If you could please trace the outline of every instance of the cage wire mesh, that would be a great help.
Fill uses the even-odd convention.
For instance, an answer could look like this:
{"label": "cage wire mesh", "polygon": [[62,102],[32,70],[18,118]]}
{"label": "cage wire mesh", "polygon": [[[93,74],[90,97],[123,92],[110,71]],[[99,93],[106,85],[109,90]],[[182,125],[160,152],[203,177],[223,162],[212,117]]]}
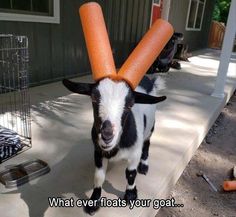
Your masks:
{"label": "cage wire mesh", "polygon": [[[7,129],[13,133],[13,135],[17,135],[20,141],[21,147],[19,153],[31,147],[31,124],[30,107],[29,88],[28,63],[29,59],[28,50],[28,40],[26,36],[3,35],[0,34],[0,129]],[[13,157],[8,153],[4,160]]]}

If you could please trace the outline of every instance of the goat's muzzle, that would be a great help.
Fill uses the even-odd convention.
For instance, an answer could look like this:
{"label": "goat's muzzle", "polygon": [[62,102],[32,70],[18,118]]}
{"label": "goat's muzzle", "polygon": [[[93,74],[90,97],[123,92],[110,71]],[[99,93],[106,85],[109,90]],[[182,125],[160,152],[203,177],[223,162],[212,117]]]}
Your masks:
{"label": "goat's muzzle", "polygon": [[113,128],[111,122],[108,120],[107,120],[103,122],[101,129],[101,137],[104,142],[104,143],[108,144],[112,141],[114,137]]}

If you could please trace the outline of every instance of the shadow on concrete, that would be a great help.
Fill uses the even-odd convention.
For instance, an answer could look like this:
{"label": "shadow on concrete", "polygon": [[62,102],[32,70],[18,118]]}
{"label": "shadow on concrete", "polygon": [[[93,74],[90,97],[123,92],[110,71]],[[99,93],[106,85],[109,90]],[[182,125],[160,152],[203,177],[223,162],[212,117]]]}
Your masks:
{"label": "shadow on concrete", "polygon": [[[29,183],[25,185],[20,187],[15,191],[6,194],[11,194],[20,193],[22,200],[24,200],[28,207],[30,217],[43,217],[45,212],[49,206],[48,201],[48,197],[64,197],[68,194],[72,194],[76,197],[80,198],[87,199],[85,192],[91,189],[93,185],[93,171],[87,168],[93,168],[93,163],[91,154],[88,149],[80,150],[80,146],[73,146],[65,157],[58,163],[51,167],[50,173],[38,179],[36,184]],[[90,141],[80,141],[80,143],[87,143]],[[31,153],[31,158],[33,157]]]}
{"label": "shadow on concrete", "polygon": [[[43,217],[48,208],[49,208],[48,197],[59,197],[68,199],[72,196],[75,200],[78,199],[88,199],[91,193],[91,189],[93,188],[93,182],[94,170],[90,168],[94,168],[93,153],[91,150],[91,147],[83,149],[81,152],[80,146],[73,146],[69,151],[67,155],[58,163],[51,167],[51,172],[48,174],[39,178],[35,184],[32,182],[24,185],[20,187],[16,190],[5,194],[13,194],[20,193],[20,197],[25,202],[28,207],[29,213],[29,217]],[[123,192],[116,189],[109,181],[105,181],[103,188],[103,190],[109,193],[116,195],[118,197],[123,197]],[[86,144],[91,143],[91,141],[82,140],[78,142]],[[32,154],[30,157],[33,158]]]}
{"label": "shadow on concrete", "polygon": [[76,127],[75,125],[71,124],[71,122],[65,119],[63,115],[64,114],[68,114],[68,113],[76,115],[78,112],[76,114],[76,109],[78,110],[82,108],[82,104],[76,97],[70,96],[71,97],[66,96],[64,97],[59,97],[55,99],[46,99],[42,102],[36,103],[31,106],[32,112],[33,113],[32,117],[32,121],[34,122],[41,127],[44,127],[40,125],[40,121],[38,121],[39,118],[43,118],[50,117],[50,118],[55,120],[60,123],[66,125],[64,126]]}
{"label": "shadow on concrete", "polygon": [[[216,121],[216,125],[210,130],[215,132],[209,135],[212,137],[210,144],[203,142],[193,158],[184,172],[184,174],[180,179],[175,189],[174,198],[176,195],[177,202],[184,202],[185,207],[182,212],[175,209],[177,208],[165,208],[160,210],[156,217],[169,216],[186,217],[195,216],[195,212],[191,213],[187,213],[184,209],[188,210],[192,209],[193,211],[197,207],[199,216],[207,213],[208,212],[210,216],[234,216],[231,214],[235,213],[235,204],[236,196],[235,192],[226,192],[222,191],[222,185],[223,181],[229,179],[230,175],[229,171],[236,163],[236,159],[235,155],[236,151],[235,140],[236,142],[235,130],[236,122],[233,113],[228,116],[228,113],[223,111],[220,116]],[[202,178],[197,176],[198,171],[203,171],[217,188],[220,192],[214,192],[208,184]],[[235,106],[236,98],[234,95],[226,108],[228,110],[230,106]],[[173,185],[175,180],[170,180]],[[190,207],[192,203],[195,207]],[[223,143],[219,142],[223,140]]]}
{"label": "shadow on concrete", "polygon": [[[36,180],[19,187],[17,190],[7,192],[2,194],[20,194],[21,199],[25,202],[28,207],[29,213],[29,217],[43,217],[45,213],[49,208],[48,197],[55,197],[81,199],[89,199],[93,185],[94,170],[93,149],[93,145],[90,136],[90,130],[92,126],[91,118],[88,119],[92,111],[89,98],[75,94],[67,95],[68,91],[56,84],[54,91],[56,96],[51,96],[52,92],[47,95],[43,87],[33,89],[33,93],[36,89],[38,93],[32,94],[33,98],[32,112],[33,134],[33,149],[29,152],[25,152],[19,159],[29,159],[39,158],[46,161],[49,165],[51,169],[50,173],[41,177]],[[105,181],[103,188],[105,192],[113,194],[119,197],[123,197],[123,192],[115,188],[109,181]],[[38,95],[42,89],[42,95]],[[37,95],[39,99],[36,101]]]}
{"label": "shadow on concrete", "polygon": [[[194,51],[192,56],[198,56],[199,58],[210,59],[219,61],[220,60],[221,50],[215,49],[205,49],[203,53],[203,50]],[[231,55],[231,60],[229,60],[233,63],[236,63],[236,54],[234,51]]]}

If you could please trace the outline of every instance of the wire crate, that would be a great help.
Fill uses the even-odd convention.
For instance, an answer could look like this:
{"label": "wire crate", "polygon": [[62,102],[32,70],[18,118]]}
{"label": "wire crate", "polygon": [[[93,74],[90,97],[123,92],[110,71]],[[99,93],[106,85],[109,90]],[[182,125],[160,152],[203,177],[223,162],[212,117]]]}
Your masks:
{"label": "wire crate", "polygon": [[[0,34],[0,129],[3,128],[13,132],[17,135],[20,141],[22,148],[17,154],[31,147],[31,118],[30,109],[29,86],[28,63],[29,62],[28,47],[28,40],[26,36],[3,35]],[[4,160],[8,159],[13,156],[10,156]]]}

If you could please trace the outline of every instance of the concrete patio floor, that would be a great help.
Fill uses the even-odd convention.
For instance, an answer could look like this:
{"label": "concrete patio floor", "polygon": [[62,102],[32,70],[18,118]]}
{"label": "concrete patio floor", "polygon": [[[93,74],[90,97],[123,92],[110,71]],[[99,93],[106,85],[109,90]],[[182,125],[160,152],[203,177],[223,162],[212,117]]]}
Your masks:
{"label": "concrete patio floor", "polygon": [[[6,166],[17,164],[30,159],[38,158],[47,162],[51,168],[50,173],[16,189],[6,189],[0,184],[0,217],[63,217],[86,216],[82,208],[75,207],[67,208],[50,208],[48,202],[48,197],[77,198],[85,199],[90,196],[93,184],[94,165],[93,160],[93,147],[90,137],[90,131],[92,123],[92,112],[90,102],[88,97],[70,93],[63,87],[61,82],[31,88],[33,148],[0,165],[2,171]],[[229,69],[225,100],[212,97],[216,73],[219,61],[219,51],[206,49],[196,52],[189,62],[183,62],[181,71],[172,70],[168,73],[160,76],[166,79],[167,88],[161,92],[169,97],[165,102],[158,104],[157,119],[154,134],[151,140],[149,167],[149,172],[146,176],[138,175],[136,180],[139,198],[154,199],[166,198],[182,173],[186,166],[225,104],[232,94],[236,86],[236,55],[233,56]],[[126,185],[125,172],[125,162],[109,165],[106,179],[102,196],[112,199],[123,196]],[[154,216],[157,212],[152,206],[148,208],[135,208],[131,210],[127,208],[101,208],[94,216],[103,217],[116,217],[137,216],[148,217]],[[75,79],[82,81],[90,81],[90,75]]]}

